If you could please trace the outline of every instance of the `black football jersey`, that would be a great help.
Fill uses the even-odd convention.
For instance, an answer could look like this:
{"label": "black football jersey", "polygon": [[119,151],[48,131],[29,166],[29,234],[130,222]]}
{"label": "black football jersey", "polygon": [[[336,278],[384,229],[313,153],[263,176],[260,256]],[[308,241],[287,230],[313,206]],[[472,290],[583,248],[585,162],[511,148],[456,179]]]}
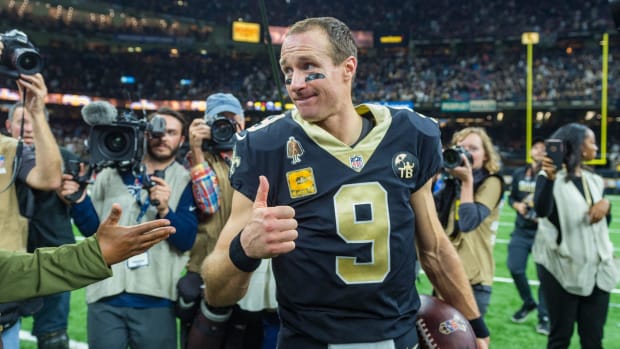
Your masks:
{"label": "black football jersey", "polygon": [[416,255],[414,242],[415,216],[410,204],[410,196],[438,171],[442,163],[439,127],[434,120],[407,109],[393,109],[376,105],[364,104],[356,108],[358,114],[371,119],[375,125],[366,136],[353,147],[348,146],[318,126],[303,120],[296,111],[269,117],[238,136],[230,173],[232,186],[253,201],[256,195],[259,175],[266,175],[270,185],[268,205],[290,205],[295,209],[299,235],[295,250],[273,259],[280,316],[285,327],[325,343],[371,342],[395,338],[412,329],[419,304],[418,295],[414,284]]}

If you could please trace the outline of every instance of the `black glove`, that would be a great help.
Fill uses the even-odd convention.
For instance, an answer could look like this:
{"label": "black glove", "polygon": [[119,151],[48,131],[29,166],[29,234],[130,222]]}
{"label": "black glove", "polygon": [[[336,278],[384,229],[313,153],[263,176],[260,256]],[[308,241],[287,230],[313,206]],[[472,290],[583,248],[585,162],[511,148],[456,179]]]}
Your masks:
{"label": "black glove", "polygon": [[184,276],[180,278],[177,284],[178,298],[175,307],[176,316],[181,319],[182,322],[191,323],[193,321],[196,311],[198,311],[203,292],[203,281],[200,275],[195,272],[187,272]]}

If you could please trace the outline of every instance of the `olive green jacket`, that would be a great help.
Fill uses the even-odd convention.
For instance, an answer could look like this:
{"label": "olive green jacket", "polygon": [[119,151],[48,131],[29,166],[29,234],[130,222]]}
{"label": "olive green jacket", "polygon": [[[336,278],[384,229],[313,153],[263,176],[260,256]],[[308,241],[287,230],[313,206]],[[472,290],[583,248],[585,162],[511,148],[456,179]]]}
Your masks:
{"label": "olive green jacket", "polygon": [[79,243],[67,245],[55,248],[39,248],[33,254],[0,250],[0,303],[9,302],[81,288],[87,285],[111,276],[112,272],[103,259],[97,240],[92,236]]}

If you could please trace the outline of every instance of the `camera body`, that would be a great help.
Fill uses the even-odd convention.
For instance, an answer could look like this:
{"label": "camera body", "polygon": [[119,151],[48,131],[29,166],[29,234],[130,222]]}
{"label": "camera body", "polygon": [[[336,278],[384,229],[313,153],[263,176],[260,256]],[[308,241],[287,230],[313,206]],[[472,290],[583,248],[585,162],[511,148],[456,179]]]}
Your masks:
{"label": "camera body", "polygon": [[465,155],[471,165],[473,162],[473,158],[471,154],[466,149],[461,146],[454,146],[443,151],[443,167],[448,169],[452,169],[459,166],[463,166],[464,162],[461,156],[462,154]]}
{"label": "camera body", "polygon": [[206,151],[212,150],[221,151],[232,150],[236,141],[235,135],[237,131],[237,123],[231,119],[222,114],[219,114],[214,117],[209,117],[206,119],[206,123],[211,129],[211,140],[204,139],[202,145],[202,149]]}
{"label": "camera body", "polygon": [[525,219],[534,221],[537,219],[537,215],[534,209],[528,205],[527,207],[527,211],[523,216]]}
{"label": "camera body", "polygon": [[[163,170],[155,170],[153,174],[149,175],[146,172],[146,168],[143,168],[144,171],[143,176],[143,188],[147,190],[148,190],[156,185],[156,183],[150,178],[155,177],[157,177],[163,179],[164,179],[165,175],[165,171]],[[160,205],[160,201],[155,199],[150,202],[153,206],[158,206]]]}
{"label": "camera body", "polygon": [[33,75],[40,72],[43,66],[43,62],[38,50],[33,43],[29,41],[28,36],[23,32],[16,29],[0,34],[0,41],[2,41],[4,47],[0,59],[0,73],[14,78],[18,78],[20,74]]}
{"label": "camera body", "polygon": [[90,165],[97,170],[106,167],[129,168],[138,169],[142,161],[146,148],[148,145],[146,136],[147,132],[151,137],[161,137],[165,134],[166,126],[165,118],[156,115],[149,121],[142,119],[138,119],[133,112],[128,112],[120,116],[118,120],[110,124],[100,124],[94,125],[91,129],[88,143],[90,156]]}
{"label": "camera body", "polygon": [[552,159],[555,166],[558,171],[561,169],[564,161],[564,142],[560,139],[546,139],[544,143],[545,143],[545,147],[546,151],[548,157]]}

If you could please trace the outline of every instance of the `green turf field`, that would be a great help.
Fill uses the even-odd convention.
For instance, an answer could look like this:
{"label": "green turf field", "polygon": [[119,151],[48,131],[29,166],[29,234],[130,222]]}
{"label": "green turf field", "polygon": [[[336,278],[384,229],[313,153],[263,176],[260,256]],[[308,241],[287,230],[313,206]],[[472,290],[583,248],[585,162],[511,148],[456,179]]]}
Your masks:
{"label": "green turf field", "polygon": [[[505,349],[544,348],[546,344],[546,337],[535,332],[535,327],[537,320],[535,313],[530,314],[526,322],[519,324],[511,323],[510,316],[522,305],[516,290],[510,280],[510,275],[506,267],[507,244],[515,217],[515,212],[505,204],[501,214],[500,226],[495,249],[496,271],[496,281],[494,285],[491,303],[486,319],[491,331],[491,348]],[[86,308],[83,289],[72,293],[69,333],[72,340],[80,342],[86,342]],[[603,344],[605,348],[616,348],[620,342],[620,290],[616,290],[611,296],[611,304],[605,330],[605,338]],[[620,256],[620,196],[607,196],[612,202],[612,222],[610,226],[611,238]],[[430,282],[422,275],[418,283],[418,287],[422,293],[430,293]],[[21,347],[27,349],[36,348],[36,344],[29,340],[23,340]],[[530,261],[528,274],[531,279],[536,279],[533,263]],[[23,322],[22,330],[29,330],[31,326],[31,319],[27,318]],[[571,349],[580,348],[576,334],[572,341]],[[81,348],[86,348],[84,344]]]}

